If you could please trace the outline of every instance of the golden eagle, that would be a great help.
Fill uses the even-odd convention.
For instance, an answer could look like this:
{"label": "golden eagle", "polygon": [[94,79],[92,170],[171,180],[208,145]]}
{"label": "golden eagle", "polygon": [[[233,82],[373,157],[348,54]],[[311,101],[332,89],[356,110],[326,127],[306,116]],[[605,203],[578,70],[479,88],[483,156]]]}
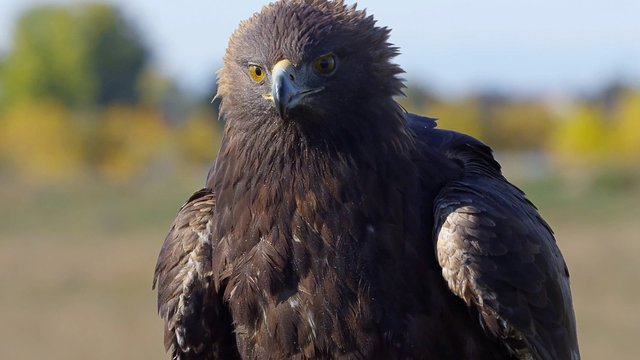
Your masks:
{"label": "golden eagle", "polygon": [[226,120],[224,140],[203,189],[195,193],[180,210],[159,253],[153,285],[158,288],[158,310],[165,323],[165,347],[175,359],[580,359],[567,268],[550,229],[523,193],[504,178],[490,148],[472,137],[436,128],[434,120],[406,113],[393,99],[402,93],[401,68],[390,61],[399,51],[388,43],[389,29],[377,26],[373,18],[342,1],[294,0],[274,2],[241,24],[230,40],[219,77],[220,115]]}

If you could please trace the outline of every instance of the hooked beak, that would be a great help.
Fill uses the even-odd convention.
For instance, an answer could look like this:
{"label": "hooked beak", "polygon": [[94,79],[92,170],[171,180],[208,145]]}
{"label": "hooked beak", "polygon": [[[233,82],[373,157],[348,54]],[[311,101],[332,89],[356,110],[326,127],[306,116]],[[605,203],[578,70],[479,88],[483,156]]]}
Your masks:
{"label": "hooked beak", "polygon": [[305,83],[306,79],[302,71],[299,73],[291,62],[285,59],[278,62],[272,69],[272,91],[270,95],[275,105],[276,111],[281,118],[284,118],[289,111],[299,105],[305,96],[322,91],[324,87],[316,88],[308,88]]}

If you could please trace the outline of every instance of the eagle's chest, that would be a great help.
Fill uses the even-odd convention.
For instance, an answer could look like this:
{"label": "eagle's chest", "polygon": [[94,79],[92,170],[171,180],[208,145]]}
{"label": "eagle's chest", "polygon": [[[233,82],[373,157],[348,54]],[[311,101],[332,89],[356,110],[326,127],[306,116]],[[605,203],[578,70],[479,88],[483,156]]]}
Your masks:
{"label": "eagle's chest", "polygon": [[[313,171],[289,173],[285,171],[278,180],[268,179],[265,184],[251,177],[242,177],[236,181],[219,183],[215,225],[218,241],[214,254],[214,277],[218,278],[231,314],[240,351],[251,358],[251,354],[282,354],[284,358],[299,353],[311,358],[328,357],[346,352],[373,353],[380,343],[393,344],[405,326],[403,321],[413,313],[421,302],[412,296],[399,296],[413,292],[420,274],[407,277],[410,268],[415,274],[416,240],[422,234],[406,224],[419,224],[419,210],[407,200],[416,196],[414,184],[399,184],[390,188],[375,166],[324,166]],[[308,173],[323,176],[310,183]],[[248,186],[249,181],[260,185]]]}
{"label": "eagle's chest", "polygon": [[316,226],[294,215],[289,228],[278,227],[278,234],[268,233],[255,240],[253,245],[235,258],[227,258],[229,275],[226,291],[240,346],[250,353],[254,351],[275,351],[287,354],[304,353],[311,357],[320,349],[331,351],[342,349],[372,350],[386,331],[391,333],[392,327],[386,319],[400,316],[398,308],[388,303],[388,293],[401,293],[403,284],[400,264],[390,267],[384,266],[398,256],[390,247],[398,234],[390,224],[382,222],[378,225],[345,217],[339,218],[342,225],[329,228],[330,223]]}

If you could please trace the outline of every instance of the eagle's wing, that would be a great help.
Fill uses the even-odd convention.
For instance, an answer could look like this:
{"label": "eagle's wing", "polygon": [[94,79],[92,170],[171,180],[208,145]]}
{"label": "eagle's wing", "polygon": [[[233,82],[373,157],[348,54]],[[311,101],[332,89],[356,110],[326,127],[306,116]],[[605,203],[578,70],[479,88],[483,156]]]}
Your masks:
{"label": "eagle's wing", "polygon": [[[433,129],[423,125],[418,130],[430,143],[462,166],[462,175],[442,188],[434,203],[435,222],[434,233],[438,261],[450,290],[478,312],[481,324],[487,333],[498,338],[518,359],[580,359],[569,282],[569,274],[551,229],[521,191],[512,185],[501,175],[499,166],[493,158],[490,148],[473,138],[453,132]],[[434,122],[426,120],[427,125]]]}
{"label": "eagle's wing", "polygon": [[158,291],[158,312],[165,322],[164,333],[166,350],[171,353],[172,359],[203,359],[230,358],[224,354],[229,351],[231,334],[229,317],[214,287],[212,277],[212,218],[215,202],[215,195],[211,190],[203,189],[193,194],[180,210],[174,221],[161,249],[156,265],[153,285]]}

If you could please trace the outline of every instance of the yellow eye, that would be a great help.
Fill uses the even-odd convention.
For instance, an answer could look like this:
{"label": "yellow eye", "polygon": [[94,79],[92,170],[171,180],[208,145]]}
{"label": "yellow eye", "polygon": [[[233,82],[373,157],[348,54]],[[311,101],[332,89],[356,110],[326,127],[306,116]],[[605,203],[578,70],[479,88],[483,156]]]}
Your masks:
{"label": "yellow eye", "polygon": [[262,67],[253,64],[249,66],[249,71],[251,79],[257,82],[259,82],[263,80],[265,76],[265,72]]}
{"label": "yellow eye", "polygon": [[336,60],[333,54],[326,54],[328,55],[323,55],[317,58],[313,62],[313,68],[316,73],[322,75],[329,75],[335,70],[336,66]]}

